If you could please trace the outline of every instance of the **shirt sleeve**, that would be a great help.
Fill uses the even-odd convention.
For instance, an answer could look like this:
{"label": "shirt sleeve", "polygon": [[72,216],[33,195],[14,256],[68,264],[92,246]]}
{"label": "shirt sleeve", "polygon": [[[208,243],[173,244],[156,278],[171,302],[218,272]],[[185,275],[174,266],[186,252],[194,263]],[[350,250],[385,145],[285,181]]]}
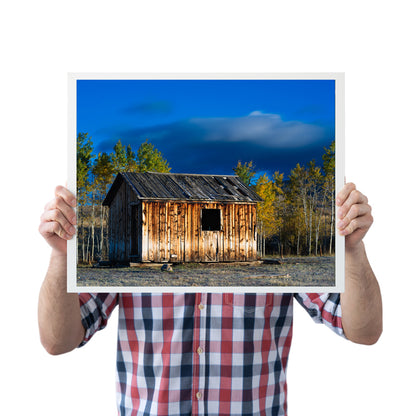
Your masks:
{"label": "shirt sleeve", "polygon": [[301,293],[293,295],[296,299],[316,323],[323,323],[336,333],[345,338],[342,325],[342,315],[340,297],[339,293]]}
{"label": "shirt sleeve", "polygon": [[96,294],[90,293],[80,293],[79,298],[82,323],[86,331],[85,336],[79,347],[85,345],[95,333],[105,327],[110,316],[115,307],[118,303],[118,293],[100,293]]}

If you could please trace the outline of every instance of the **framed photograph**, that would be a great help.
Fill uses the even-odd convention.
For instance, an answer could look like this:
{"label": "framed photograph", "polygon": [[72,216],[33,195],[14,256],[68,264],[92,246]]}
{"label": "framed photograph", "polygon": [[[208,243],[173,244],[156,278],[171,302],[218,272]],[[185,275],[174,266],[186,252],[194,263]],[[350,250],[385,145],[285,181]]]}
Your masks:
{"label": "framed photograph", "polygon": [[344,184],[344,75],[340,73],[246,74],[83,74],[69,74],[68,188],[77,196],[77,234],[68,244],[68,292],[342,292],[344,288],[344,239],[336,231],[335,195]]}

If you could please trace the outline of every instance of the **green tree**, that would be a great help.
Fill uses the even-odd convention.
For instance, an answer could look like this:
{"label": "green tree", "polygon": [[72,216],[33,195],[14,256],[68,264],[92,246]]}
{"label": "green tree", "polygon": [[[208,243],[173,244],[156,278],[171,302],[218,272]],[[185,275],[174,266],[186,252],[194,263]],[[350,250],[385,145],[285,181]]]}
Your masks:
{"label": "green tree", "polygon": [[335,141],[334,140],[328,148],[324,147],[324,153],[322,157],[323,161],[323,169],[325,177],[323,187],[324,197],[325,203],[329,203],[331,207],[330,220],[329,253],[332,254],[333,238],[334,234],[335,222]]}
{"label": "green tree", "polygon": [[274,214],[276,218],[276,233],[278,237],[277,243],[278,245],[278,250],[282,257],[283,254],[283,248],[284,244],[283,237],[283,231],[286,218],[288,205],[286,196],[284,190],[284,174],[277,171],[273,174],[273,185],[275,193],[275,198],[274,205],[275,209]]}
{"label": "green tree", "polygon": [[296,252],[298,256],[301,252],[301,238],[303,237],[307,238],[307,231],[309,228],[309,218],[307,208],[307,172],[304,166],[302,166],[298,163],[289,175],[289,188],[288,197],[292,207],[292,218],[293,230],[296,235]]}
{"label": "green tree", "polygon": [[239,160],[237,165],[233,170],[238,177],[247,185],[250,186],[254,177],[256,173],[254,169],[255,169],[255,167],[252,161],[242,164]]}
{"label": "green tree", "polygon": [[159,150],[158,150],[146,139],[141,145],[137,152],[137,171],[141,172],[145,172],[147,171],[152,172],[156,172],[169,173],[171,170],[168,163]]}
{"label": "green tree", "polygon": [[126,147],[122,144],[121,140],[118,140],[118,141],[113,148],[113,152],[111,154],[111,162],[115,173],[122,172],[124,172],[128,170],[128,156]]}
{"label": "green tree", "polygon": [[[113,180],[114,174],[114,169],[112,163],[112,159],[109,154],[105,153],[99,153],[92,168],[93,182],[95,191],[95,195],[98,200],[100,214],[99,219],[100,229],[99,250],[100,255],[102,256],[104,243],[104,225],[107,215],[107,207],[102,207],[102,202],[105,197],[109,187]],[[92,222],[95,224],[95,217]],[[93,202],[94,200],[94,194],[93,196]]]}
{"label": "green tree", "polygon": [[137,171],[138,171],[138,165],[136,159],[136,155],[134,151],[132,149],[131,145],[127,145],[126,152],[126,171],[132,172]]}
{"label": "green tree", "polygon": [[87,190],[89,183],[89,174],[91,167],[93,157],[94,159],[93,150],[93,143],[91,139],[88,135],[88,133],[78,133],[77,140],[77,188],[78,198],[83,198]]}
{"label": "green tree", "polygon": [[115,172],[111,156],[104,152],[103,153],[99,153],[97,157],[94,162],[92,169],[92,173],[95,179],[95,185],[99,194],[105,196],[109,184],[111,184]]}
{"label": "green tree", "polygon": [[315,160],[308,163],[308,192],[310,227],[309,231],[308,252],[310,256],[312,249],[312,234],[315,233],[315,255],[318,255],[318,245],[320,233],[320,227],[323,216],[324,208],[322,193],[323,177],[321,167],[316,166]]}
{"label": "green tree", "polygon": [[91,190],[90,173],[93,157],[94,159],[93,150],[93,143],[91,139],[88,135],[88,133],[78,133],[77,140],[77,192],[79,227],[78,236],[81,243],[81,256],[83,261],[86,262],[88,248],[85,243],[88,243],[86,232],[86,228],[84,226],[84,216],[85,207],[88,201],[88,194]]}
{"label": "green tree", "polygon": [[[320,232],[320,226],[323,214],[322,193],[322,189],[323,177],[321,167],[317,166],[314,160],[308,163],[307,168],[298,164],[292,170],[289,178],[290,194],[290,199],[296,213],[302,212],[303,222],[304,227],[302,231],[299,223],[297,226],[298,241],[299,240],[302,233],[305,242],[304,251],[311,256],[313,247],[312,238],[315,232],[315,255],[318,251],[318,243]],[[300,248],[298,243],[298,255]]]}
{"label": "green tree", "polygon": [[324,147],[324,153],[322,157],[323,161],[323,169],[325,173],[326,176],[330,176],[335,179],[335,141],[332,141],[330,146],[329,147],[329,148]]}
{"label": "green tree", "polygon": [[132,148],[130,144],[126,146],[122,144],[121,140],[119,140],[114,147],[113,151],[110,155],[114,173],[125,172],[135,172],[139,171],[136,155]]}

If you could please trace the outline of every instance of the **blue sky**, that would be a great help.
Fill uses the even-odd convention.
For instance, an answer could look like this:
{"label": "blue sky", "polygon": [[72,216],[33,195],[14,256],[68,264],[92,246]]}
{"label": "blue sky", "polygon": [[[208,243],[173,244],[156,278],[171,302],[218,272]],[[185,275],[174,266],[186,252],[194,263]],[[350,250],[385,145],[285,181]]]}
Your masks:
{"label": "blue sky", "polygon": [[313,158],[320,165],[324,146],[328,147],[335,136],[335,81],[331,80],[77,80],[77,132],[88,132],[94,143],[94,152],[111,152],[116,142],[120,139],[124,145],[130,144],[135,151],[146,138],[160,150],[171,166],[172,172],[181,173],[231,174],[239,160],[243,162],[253,161],[257,171],[271,175],[276,171],[284,172],[286,178],[297,163],[305,164]]}

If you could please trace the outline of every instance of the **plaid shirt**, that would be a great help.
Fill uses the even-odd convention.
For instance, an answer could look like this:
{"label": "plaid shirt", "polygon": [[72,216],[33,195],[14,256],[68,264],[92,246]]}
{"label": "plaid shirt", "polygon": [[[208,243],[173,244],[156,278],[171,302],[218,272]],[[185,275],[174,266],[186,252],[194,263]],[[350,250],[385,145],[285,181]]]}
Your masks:
{"label": "plaid shirt", "polygon": [[287,394],[286,375],[288,356],[292,338],[293,296],[297,299],[315,321],[326,325],[342,336],[340,294],[235,294],[231,293],[215,294],[206,293],[188,294],[141,294],[80,294],[82,321],[87,333],[81,346],[89,340],[96,331],[104,328],[111,313],[118,303],[119,309],[117,368],[117,401],[120,415],[258,415],[287,415]]}

